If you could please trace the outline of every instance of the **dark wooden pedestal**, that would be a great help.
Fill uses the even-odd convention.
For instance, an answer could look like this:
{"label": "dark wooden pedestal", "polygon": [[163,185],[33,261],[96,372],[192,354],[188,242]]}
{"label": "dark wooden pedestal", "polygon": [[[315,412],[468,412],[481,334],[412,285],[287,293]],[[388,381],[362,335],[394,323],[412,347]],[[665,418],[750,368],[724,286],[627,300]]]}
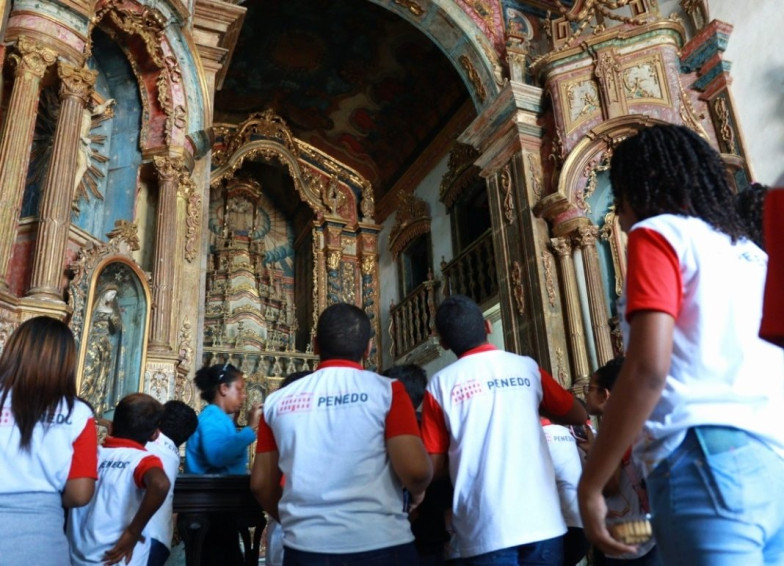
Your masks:
{"label": "dark wooden pedestal", "polygon": [[[210,525],[218,521],[224,524],[227,520],[234,522],[242,538],[245,551],[244,561],[246,566],[257,566],[259,557],[259,543],[266,521],[263,511],[250,490],[250,477],[246,475],[223,476],[215,475],[188,475],[180,474],[176,481],[174,491],[173,511],[178,514],[177,527],[185,545],[187,566],[201,566],[202,547],[205,535]],[[252,538],[250,533],[252,528],[255,528]]]}

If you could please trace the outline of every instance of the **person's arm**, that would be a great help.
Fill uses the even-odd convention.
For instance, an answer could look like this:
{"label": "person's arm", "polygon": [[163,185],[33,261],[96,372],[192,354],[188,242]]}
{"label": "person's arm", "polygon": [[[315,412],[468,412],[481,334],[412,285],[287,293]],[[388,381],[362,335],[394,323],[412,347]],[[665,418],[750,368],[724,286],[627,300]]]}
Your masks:
{"label": "person's arm", "polygon": [[585,408],[573,395],[558,384],[552,376],[541,368],[540,373],[543,395],[539,410],[540,414],[556,424],[567,425],[584,425],[588,418]]}
{"label": "person's arm", "polygon": [[231,464],[243,455],[248,446],[254,441],[256,434],[252,428],[247,426],[237,432],[230,419],[222,419],[220,414],[216,414],[211,418],[202,420],[201,445],[205,458],[211,467],[220,468]]}
{"label": "person's arm", "polygon": [[448,475],[448,452],[450,440],[443,411],[437,400],[430,392],[426,392],[423,402],[422,425],[422,435],[424,444],[430,458],[433,469],[433,479],[439,479]]}
{"label": "person's arm", "polygon": [[258,440],[251,475],[250,483],[251,491],[264,510],[280,523],[278,503],[282,496],[282,473],[279,467],[279,452],[273,432],[261,412],[258,428]]}
{"label": "person's arm", "polygon": [[[126,564],[131,560],[136,543],[142,539],[142,531],[150,519],[164,502],[170,487],[170,482],[156,457],[147,457],[156,459],[159,464],[155,467],[149,467],[142,473],[142,484],[145,488],[145,492],[139,508],[130,523],[124,530],[116,544],[104,554],[103,558],[106,564],[115,564],[123,560]],[[145,466],[143,461],[140,467]]]}
{"label": "person's arm", "polygon": [[661,396],[669,369],[673,343],[674,319],[670,314],[656,311],[639,311],[634,314],[630,322],[630,335],[626,358],[604,412],[601,432],[596,439],[585,467],[578,491],[579,502],[586,535],[604,552],[611,555],[631,552],[634,548],[622,544],[611,537],[604,523],[607,511],[602,491],[617,469],[627,449],[632,443]]}
{"label": "person's arm", "polygon": [[82,431],[73,443],[73,453],[68,478],[61,496],[62,506],[66,508],[80,507],[88,504],[94,493],[97,476],[97,434],[95,420],[89,417]]}
{"label": "person's arm", "polygon": [[390,408],[385,421],[385,437],[387,451],[392,468],[404,486],[409,491],[414,505],[422,501],[424,493],[432,478],[432,466],[422,441],[414,409],[402,383],[396,380],[391,382],[392,396]]}

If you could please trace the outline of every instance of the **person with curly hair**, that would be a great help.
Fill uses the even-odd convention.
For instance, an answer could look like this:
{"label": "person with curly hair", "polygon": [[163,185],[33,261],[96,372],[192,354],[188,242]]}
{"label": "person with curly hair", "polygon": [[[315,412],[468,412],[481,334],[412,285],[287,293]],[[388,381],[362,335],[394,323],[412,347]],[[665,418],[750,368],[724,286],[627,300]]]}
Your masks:
{"label": "person with curly hair", "polygon": [[646,476],[654,532],[663,565],[674,566],[722,566],[784,564],[784,494],[769,488],[784,484],[784,430],[778,425],[784,401],[784,352],[758,337],[767,255],[748,239],[748,231],[738,211],[721,157],[706,141],[684,126],[659,125],[643,129],[616,146],[611,162],[610,178],[622,229],[629,234],[627,284],[619,304],[627,356],[604,412],[602,427],[577,489],[587,536],[609,556],[632,552],[635,548],[613,539],[604,523],[607,511],[602,491],[630,443],[635,442],[634,453]]}

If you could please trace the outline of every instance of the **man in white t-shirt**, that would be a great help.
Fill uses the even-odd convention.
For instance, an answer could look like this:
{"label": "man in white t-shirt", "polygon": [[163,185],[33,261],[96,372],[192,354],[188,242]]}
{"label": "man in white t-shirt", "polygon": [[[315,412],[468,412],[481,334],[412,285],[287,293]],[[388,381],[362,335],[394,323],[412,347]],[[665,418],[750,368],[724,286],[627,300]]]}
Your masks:
{"label": "man in white t-shirt", "polygon": [[497,349],[486,341],[491,328],[476,303],[464,295],[452,295],[439,306],[435,322],[443,347],[452,350],[459,359],[433,376],[428,386],[423,406],[423,438],[437,475],[449,472],[454,486],[453,525],[461,559],[469,566],[489,564],[514,565],[530,564],[560,566],[563,558],[562,537],[567,530],[561,512],[553,466],[539,418],[540,413],[554,421],[566,424],[582,424],[588,419],[583,406],[532,359]]}
{"label": "man in white t-shirt", "polygon": [[269,395],[265,401],[251,478],[251,488],[265,510],[283,526],[284,565],[295,566],[323,563],[371,564],[381,566],[416,563],[416,553],[407,513],[406,489],[415,504],[421,501],[433,472],[421,439],[413,407],[402,384],[363,369],[359,362],[369,353],[371,328],[367,315],[356,306],[340,303],[324,309],[318,321],[314,349],[320,356],[320,364],[313,373]]}

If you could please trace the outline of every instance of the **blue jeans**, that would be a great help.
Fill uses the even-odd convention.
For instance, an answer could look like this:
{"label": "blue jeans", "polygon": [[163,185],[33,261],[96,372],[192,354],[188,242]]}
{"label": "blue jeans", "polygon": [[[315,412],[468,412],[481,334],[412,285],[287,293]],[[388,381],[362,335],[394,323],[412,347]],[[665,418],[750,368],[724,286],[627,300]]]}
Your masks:
{"label": "blue jeans", "polygon": [[327,554],[306,552],[284,547],[283,566],[417,566],[418,562],[417,553],[413,542],[402,545],[357,553],[343,554]]}
{"label": "blue jeans", "polygon": [[561,566],[564,558],[563,536],[499,550],[484,554],[464,559],[460,562],[461,566]]}
{"label": "blue jeans", "polygon": [[653,528],[662,564],[669,566],[731,566],[784,565],[784,461],[762,442],[743,431],[726,427],[705,426],[690,429],[683,443],[667,458],[659,464],[647,478],[647,487],[653,515]]}
{"label": "blue jeans", "polygon": [[170,554],[170,550],[161,542],[153,538],[151,540],[150,552],[147,564],[147,566],[163,566],[167,560]]}

